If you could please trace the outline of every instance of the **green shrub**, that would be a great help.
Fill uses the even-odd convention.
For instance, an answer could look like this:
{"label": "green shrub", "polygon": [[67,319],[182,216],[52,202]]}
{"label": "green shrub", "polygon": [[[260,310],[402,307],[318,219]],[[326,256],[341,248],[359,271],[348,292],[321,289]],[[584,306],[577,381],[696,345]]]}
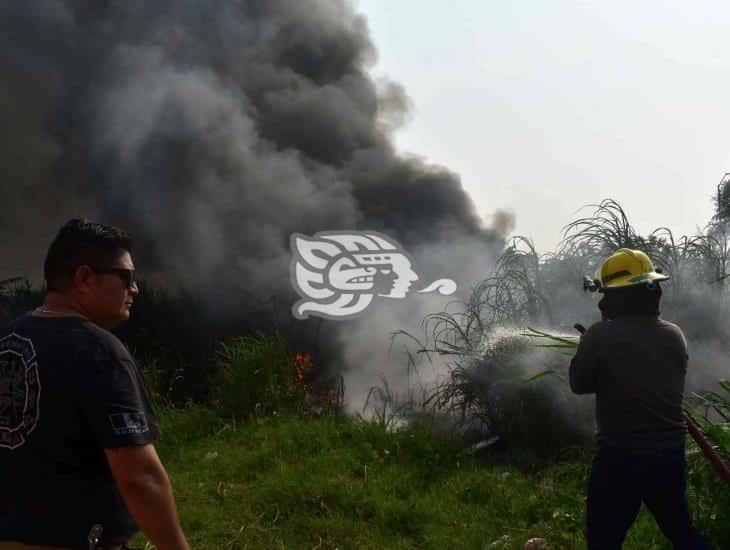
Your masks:
{"label": "green shrub", "polygon": [[[561,378],[561,372],[567,369],[567,358],[559,353],[537,350],[525,335],[498,337],[482,348],[480,357],[461,358],[454,363],[447,379],[435,388],[428,401],[435,409],[458,414],[464,420],[476,418],[482,421],[492,435],[499,436],[503,445],[544,459],[556,457],[574,447],[591,444],[592,429],[592,409],[581,408],[582,403],[572,398],[570,390]],[[543,369],[543,373],[557,376],[528,375],[527,366]]]}
{"label": "green shrub", "polygon": [[701,532],[715,541],[730,541],[730,487],[718,474],[710,462],[698,448],[692,439],[688,438],[687,476],[688,500],[694,524]]}
{"label": "green shrub", "polygon": [[[178,407],[183,406],[190,399],[199,403],[209,403],[212,386],[217,375],[215,371],[216,347],[228,329],[219,325],[208,313],[202,298],[180,290],[172,291],[151,286],[143,281],[138,281],[140,292],[135,301],[130,319],[112,331],[128,346],[137,360],[142,363],[149,363],[150,377],[161,395],[168,401]],[[244,327],[239,326],[236,334],[244,334]]]}
{"label": "green shrub", "polygon": [[137,358],[137,363],[142,373],[149,393],[153,408],[157,409],[164,407],[170,408],[175,406],[171,397],[175,380],[169,380],[166,373],[159,367],[159,359],[150,356],[149,357]]}
{"label": "green shrub", "polygon": [[213,402],[223,416],[245,419],[255,416],[264,416],[282,411],[299,412],[303,407],[305,395],[304,386],[296,383],[294,368],[294,357],[278,334],[268,335],[259,333],[253,336],[234,337],[220,343],[218,365],[219,379],[213,395]]}

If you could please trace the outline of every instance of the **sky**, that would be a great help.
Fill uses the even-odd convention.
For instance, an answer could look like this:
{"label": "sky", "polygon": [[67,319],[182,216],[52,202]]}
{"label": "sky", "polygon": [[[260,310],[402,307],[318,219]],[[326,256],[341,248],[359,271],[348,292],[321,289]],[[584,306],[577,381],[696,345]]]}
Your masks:
{"label": "sky", "polygon": [[415,154],[458,173],[479,214],[488,221],[496,210],[508,210],[517,217],[514,233],[531,237],[542,252],[555,250],[565,224],[590,211],[581,208],[608,198],[617,199],[641,234],[666,225],[677,235],[693,234],[707,223],[713,212],[712,198],[725,172],[730,172],[730,85],[730,4],[718,2],[641,1],[583,2],[511,0],[507,2],[468,0],[449,2],[430,0],[355,0],[356,8],[366,16],[378,57],[370,72],[402,84],[411,100],[411,112],[407,124],[396,132],[396,145],[403,154]]}

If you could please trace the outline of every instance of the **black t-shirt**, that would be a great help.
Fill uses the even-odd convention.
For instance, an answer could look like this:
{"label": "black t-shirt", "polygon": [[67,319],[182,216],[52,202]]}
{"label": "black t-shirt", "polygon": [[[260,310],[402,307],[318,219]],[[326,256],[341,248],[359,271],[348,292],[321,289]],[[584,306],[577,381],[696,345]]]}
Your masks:
{"label": "black t-shirt", "polygon": [[121,544],[139,531],[118,491],[103,449],[146,444],[157,440],[159,429],[142,376],[129,351],[116,336],[81,317],[44,318],[26,314],[0,329],[0,539],[77,548],[88,548],[87,536],[94,524],[103,526],[102,544]]}

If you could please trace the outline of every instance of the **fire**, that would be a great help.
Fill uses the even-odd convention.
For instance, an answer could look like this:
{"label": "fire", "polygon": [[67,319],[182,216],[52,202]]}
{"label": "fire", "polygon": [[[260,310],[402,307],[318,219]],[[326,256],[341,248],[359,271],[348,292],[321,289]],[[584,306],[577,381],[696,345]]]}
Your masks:
{"label": "fire", "polygon": [[295,381],[297,384],[307,386],[304,383],[305,376],[309,374],[312,370],[312,360],[310,354],[306,353],[297,353],[296,355],[294,364],[295,368]]}
{"label": "fire", "polygon": [[322,381],[309,383],[314,372],[314,364],[311,355],[305,352],[301,352],[295,354],[294,365],[294,379],[295,383],[304,389],[306,399],[313,411],[317,411],[319,414],[328,413],[342,406],[344,399],[344,387],[341,380],[333,388],[331,383],[326,383],[322,386]]}

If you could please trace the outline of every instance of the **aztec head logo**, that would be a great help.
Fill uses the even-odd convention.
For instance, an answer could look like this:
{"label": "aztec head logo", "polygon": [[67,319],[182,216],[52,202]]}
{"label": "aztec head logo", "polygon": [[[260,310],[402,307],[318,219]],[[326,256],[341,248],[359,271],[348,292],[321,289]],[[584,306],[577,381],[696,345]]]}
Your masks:
{"label": "aztec head logo", "polygon": [[[290,238],[292,257],[290,274],[293,287],[302,298],[292,308],[293,315],[299,319],[305,319],[311,315],[332,319],[349,318],[363,311],[372,301],[375,295],[385,298],[405,298],[413,282],[419,279],[410,257],[396,242],[381,234],[372,231],[362,232],[331,231],[317,233],[312,238],[295,232]],[[440,279],[419,292],[423,293],[437,290],[444,295],[452,294],[457,287],[451,279]]]}

